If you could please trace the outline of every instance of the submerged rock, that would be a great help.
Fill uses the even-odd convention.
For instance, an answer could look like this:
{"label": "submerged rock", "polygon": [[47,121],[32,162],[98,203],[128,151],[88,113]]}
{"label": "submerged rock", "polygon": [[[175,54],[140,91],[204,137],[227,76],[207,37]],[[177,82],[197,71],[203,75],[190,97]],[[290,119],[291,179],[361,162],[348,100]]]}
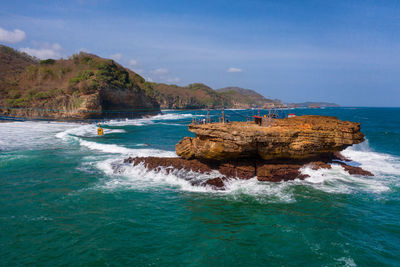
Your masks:
{"label": "submerged rock", "polygon": [[364,136],[360,131],[360,124],[354,122],[342,121],[334,117],[309,115],[291,118],[279,119],[275,119],[269,122],[268,126],[260,126],[252,122],[210,123],[212,124],[190,124],[188,129],[196,134],[196,138],[186,137],[176,144],[176,152],[178,156],[187,159],[198,159],[219,160],[251,158],[261,158],[265,160],[276,159],[303,159],[322,155],[340,151],[351,145],[360,143],[364,141]]}

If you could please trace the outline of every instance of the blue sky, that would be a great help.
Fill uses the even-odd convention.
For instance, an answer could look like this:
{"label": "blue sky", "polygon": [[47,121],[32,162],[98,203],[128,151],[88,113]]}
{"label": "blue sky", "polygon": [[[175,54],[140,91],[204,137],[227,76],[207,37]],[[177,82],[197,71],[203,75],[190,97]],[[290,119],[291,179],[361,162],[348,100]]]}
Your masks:
{"label": "blue sky", "polygon": [[154,81],[184,85],[195,82],[202,82],[213,88],[236,86],[253,89],[268,97],[281,99],[286,102],[319,101],[335,102],[347,106],[400,106],[400,1],[387,0],[383,1],[258,1],[254,0],[240,1],[213,0],[193,1],[110,1],[91,0],[51,1],[1,1],[0,18],[0,42],[39,57],[67,57],[80,51],[85,51],[116,60],[123,65]]}

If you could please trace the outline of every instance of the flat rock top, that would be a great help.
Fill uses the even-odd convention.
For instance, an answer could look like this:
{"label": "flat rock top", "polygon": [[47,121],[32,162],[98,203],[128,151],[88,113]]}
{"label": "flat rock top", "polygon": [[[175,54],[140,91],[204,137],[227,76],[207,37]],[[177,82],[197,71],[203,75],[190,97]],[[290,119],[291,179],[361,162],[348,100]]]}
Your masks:
{"label": "flat rock top", "polygon": [[336,118],[338,117],[327,116],[305,115],[291,118],[279,119],[272,119],[270,126],[260,126],[253,122],[237,122],[221,123],[199,124],[189,124],[189,130],[199,135],[205,134],[207,132],[229,131],[233,134],[254,135],[270,134],[272,132],[280,131],[279,132],[296,130],[297,131],[308,131],[339,130],[352,133],[360,131],[360,124],[358,123],[347,121],[342,121]]}

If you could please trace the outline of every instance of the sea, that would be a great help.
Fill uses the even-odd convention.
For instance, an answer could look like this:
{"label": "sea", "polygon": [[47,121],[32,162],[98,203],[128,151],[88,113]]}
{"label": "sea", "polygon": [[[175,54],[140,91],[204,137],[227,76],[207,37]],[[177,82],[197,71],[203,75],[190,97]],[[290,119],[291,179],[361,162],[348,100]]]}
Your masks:
{"label": "sea", "polygon": [[[157,172],[147,170],[144,165],[131,166],[122,162],[129,156],[176,157],[174,146],[184,136],[195,136],[186,128],[194,119],[201,120],[207,116],[207,110],[163,111],[160,115],[144,118],[103,121],[104,136],[97,136],[97,122],[79,123],[40,121],[0,122],[0,266],[275,266],[400,266],[400,108],[341,107],[320,109],[296,109],[282,111],[298,115],[311,114],[336,116],[340,119],[360,122],[367,141],[345,149],[342,154],[351,159],[351,164],[372,172],[375,176],[369,177],[350,175],[339,165],[334,164],[332,170],[303,168],[302,172],[311,176],[307,179],[276,183],[258,181],[254,178],[249,180],[231,180],[224,191],[194,185],[181,178],[207,179],[216,173],[208,175],[178,171],[168,173],[163,169]],[[246,120],[259,112],[256,110],[224,110],[228,120]],[[215,121],[220,115],[220,111],[211,110],[210,117]]]}

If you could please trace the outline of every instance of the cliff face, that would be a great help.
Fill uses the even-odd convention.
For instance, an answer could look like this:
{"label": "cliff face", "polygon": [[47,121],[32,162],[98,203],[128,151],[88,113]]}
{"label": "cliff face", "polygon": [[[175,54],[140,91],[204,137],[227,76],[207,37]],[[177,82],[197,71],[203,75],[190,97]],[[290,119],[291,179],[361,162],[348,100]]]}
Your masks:
{"label": "cliff face", "polygon": [[186,159],[196,159],[219,160],[246,158],[260,158],[265,160],[276,159],[301,159],[314,157],[328,154],[334,152],[340,151],[351,145],[360,143],[364,140],[364,136],[360,131],[360,124],[352,122],[339,120],[335,117],[317,116],[302,116],[298,117],[273,120],[272,124],[268,127],[260,126],[252,122],[240,122],[204,124],[190,124],[188,129],[196,134],[195,138],[186,137],[179,142],[176,146],[176,151],[179,156]]}
{"label": "cliff face", "polygon": [[157,114],[160,110],[159,105],[155,99],[149,96],[143,88],[143,78],[111,60],[101,58],[94,55],[83,53],[73,56],[68,59],[54,60],[50,59],[40,61],[7,47],[0,47],[0,68],[7,70],[7,74],[0,78],[0,115],[16,117],[48,119],[61,119],[65,120],[73,119],[108,118],[127,118],[150,114]]}

